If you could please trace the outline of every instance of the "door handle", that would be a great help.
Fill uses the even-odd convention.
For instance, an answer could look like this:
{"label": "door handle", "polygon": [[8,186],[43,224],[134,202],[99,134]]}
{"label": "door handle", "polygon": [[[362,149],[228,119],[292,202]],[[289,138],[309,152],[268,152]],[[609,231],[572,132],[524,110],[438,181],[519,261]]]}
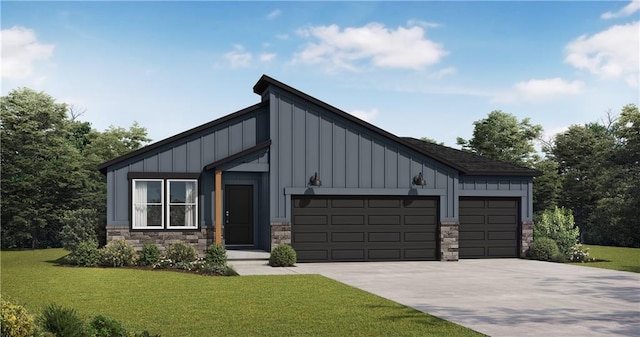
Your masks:
{"label": "door handle", "polygon": [[226,210],[225,213],[225,223],[228,224],[229,222],[229,210]]}

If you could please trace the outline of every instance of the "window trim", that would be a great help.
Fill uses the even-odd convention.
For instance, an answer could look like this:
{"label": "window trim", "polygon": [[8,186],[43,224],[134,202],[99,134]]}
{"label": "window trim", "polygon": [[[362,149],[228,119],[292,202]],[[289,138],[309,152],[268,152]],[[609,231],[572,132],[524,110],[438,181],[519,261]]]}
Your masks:
{"label": "window trim", "polygon": [[[192,179],[182,178],[180,179],[165,179],[166,189],[166,196],[165,194],[166,202],[166,223],[163,223],[165,229],[184,229],[193,230],[198,228],[198,199],[199,195],[198,186],[198,179]],[[194,203],[172,203],[170,199],[170,186],[171,182],[191,182],[195,183],[195,187],[196,195]],[[195,212],[195,221],[194,226],[172,226],[170,222],[170,209],[172,204],[177,205],[185,205],[183,206],[193,205]]]}
{"label": "window trim", "polygon": [[[201,228],[201,219],[199,218],[200,182],[201,173],[159,173],[137,172],[128,172],[127,177],[129,181],[129,198],[131,198],[129,204],[129,229],[132,231],[148,232],[159,231],[167,232],[176,231],[199,231]],[[195,201],[196,221],[194,227],[178,226],[174,226],[168,227],[167,223],[168,221],[167,216],[169,209],[167,200],[169,197],[167,192],[168,186],[168,181],[174,181],[176,180],[194,181],[196,185],[196,203]],[[135,188],[135,181],[158,181],[162,182],[162,226],[134,227],[135,207],[135,202],[134,198]]]}
{"label": "window trim", "polygon": [[[165,201],[164,184],[165,184],[163,179],[132,179],[131,188],[131,229],[146,229],[159,230],[164,229],[165,217],[164,211],[165,207]],[[136,226],[135,221],[135,210],[136,204],[142,204],[135,201],[134,195],[136,190],[134,185],[138,182],[161,182],[161,202],[159,203],[162,208],[161,213],[161,226]],[[148,202],[144,205],[149,205],[150,203]],[[153,203],[153,205],[157,205],[158,203]]]}

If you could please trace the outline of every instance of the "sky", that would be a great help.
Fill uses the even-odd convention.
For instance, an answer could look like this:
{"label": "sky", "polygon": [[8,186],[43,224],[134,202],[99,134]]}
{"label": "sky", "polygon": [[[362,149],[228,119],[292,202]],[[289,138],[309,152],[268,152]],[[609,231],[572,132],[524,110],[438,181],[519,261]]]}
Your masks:
{"label": "sky", "polygon": [[428,137],[456,148],[456,137],[471,138],[474,122],[483,119],[493,110],[501,110],[544,127],[546,139],[572,125],[601,121],[608,111],[618,113],[624,105],[639,102],[640,34],[640,0],[631,1],[475,2],[225,2],[209,1],[187,2],[1,2],[1,95],[23,86],[44,92],[84,113],[80,118],[102,131],[112,125],[127,128],[136,120],[155,142],[257,103],[261,99],[251,89],[263,73],[399,136]]}

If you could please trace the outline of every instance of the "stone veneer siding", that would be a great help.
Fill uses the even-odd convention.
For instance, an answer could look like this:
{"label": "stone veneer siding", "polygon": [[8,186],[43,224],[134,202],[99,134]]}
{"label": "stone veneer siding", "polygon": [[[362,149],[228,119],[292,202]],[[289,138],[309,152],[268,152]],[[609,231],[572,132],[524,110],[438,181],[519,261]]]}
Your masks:
{"label": "stone veneer siding", "polygon": [[199,255],[204,256],[205,249],[214,242],[214,228],[203,228],[199,230],[179,231],[132,231],[127,228],[107,228],[107,242],[115,240],[124,240],[134,246],[137,251],[141,251],[145,244],[156,244],[162,251],[170,244],[178,241],[182,241],[194,245]]}
{"label": "stone veneer siding", "polygon": [[277,245],[284,244],[291,244],[291,223],[271,223],[271,249],[275,248]]}
{"label": "stone veneer siding", "polygon": [[441,261],[459,261],[459,223],[441,223],[440,228],[440,257]]}
{"label": "stone veneer siding", "polygon": [[522,224],[521,241],[521,247],[520,256],[521,258],[525,258],[528,250],[530,246],[533,241],[533,223],[531,222],[525,222]]}

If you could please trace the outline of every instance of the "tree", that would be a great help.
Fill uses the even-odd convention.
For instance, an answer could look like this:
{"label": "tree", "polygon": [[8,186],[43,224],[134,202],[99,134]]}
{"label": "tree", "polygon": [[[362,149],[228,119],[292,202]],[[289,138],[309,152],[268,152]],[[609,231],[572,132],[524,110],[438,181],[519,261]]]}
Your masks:
{"label": "tree", "polygon": [[[12,90],[7,96],[0,97],[0,132],[2,173],[0,177],[1,191],[0,204],[1,210],[1,243],[3,248],[57,246],[61,245],[59,233],[63,225],[69,222],[68,211],[86,210],[97,216],[98,230],[103,232],[106,221],[106,178],[97,171],[98,164],[141,147],[148,141],[146,130],[136,123],[128,129],[113,126],[101,133],[92,128],[90,123],[77,120],[81,113],[73,114],[65,104],[58,103],[49,95],[26,88]],[[103,233],[97,233],[104,239]]]}
{"label": "tree", "polygon": [[464,150],[468,150],[485,156],[523,166],[531,167],[539,158],[534,147],[534,141],[540,137],[542,132],[542,126],[538,125],[532,125],[529,118],[525,118],[519,122],[516,116],[496,110],[489,113],[486,119],[477,121],[473,123],[474,127],[473,136],[470,140],[466,140],[460,137],[457,138],[457,144],[462,146]]}
{"label": "tree", "polygon": [[439,145],[444,145],[444,142],[438,142],[437,140],[427,137],[421,137],[420,139],[423,141],[434,144]]}
{"label": "tree", "polygon": [[57,103],[49,95],[26,88],[10,91],[9,95],[0,99],[1,122],[0,126],[2,147],[1,151],[2,174],[1,178],[2,196],[0,202],[2,209],[2,243],[3,247],[46,246],[56,241],[57,231],[60,227],[60,219],[63,211],[77,207],[86,180],[80,167],[81,159],[78,154],[68,141],[68,131],[66,121],[66,105]]}
{"label": "tree", "polygon": [[534,168],[543,173],[542,175],[534,178],[534,187],[533,200],[534,214],[538,215],[546,209],[551,209],[557,206],[561,195],[562,179],[558,171],[558,164],[552,158],[546,158],[534,164]]}

